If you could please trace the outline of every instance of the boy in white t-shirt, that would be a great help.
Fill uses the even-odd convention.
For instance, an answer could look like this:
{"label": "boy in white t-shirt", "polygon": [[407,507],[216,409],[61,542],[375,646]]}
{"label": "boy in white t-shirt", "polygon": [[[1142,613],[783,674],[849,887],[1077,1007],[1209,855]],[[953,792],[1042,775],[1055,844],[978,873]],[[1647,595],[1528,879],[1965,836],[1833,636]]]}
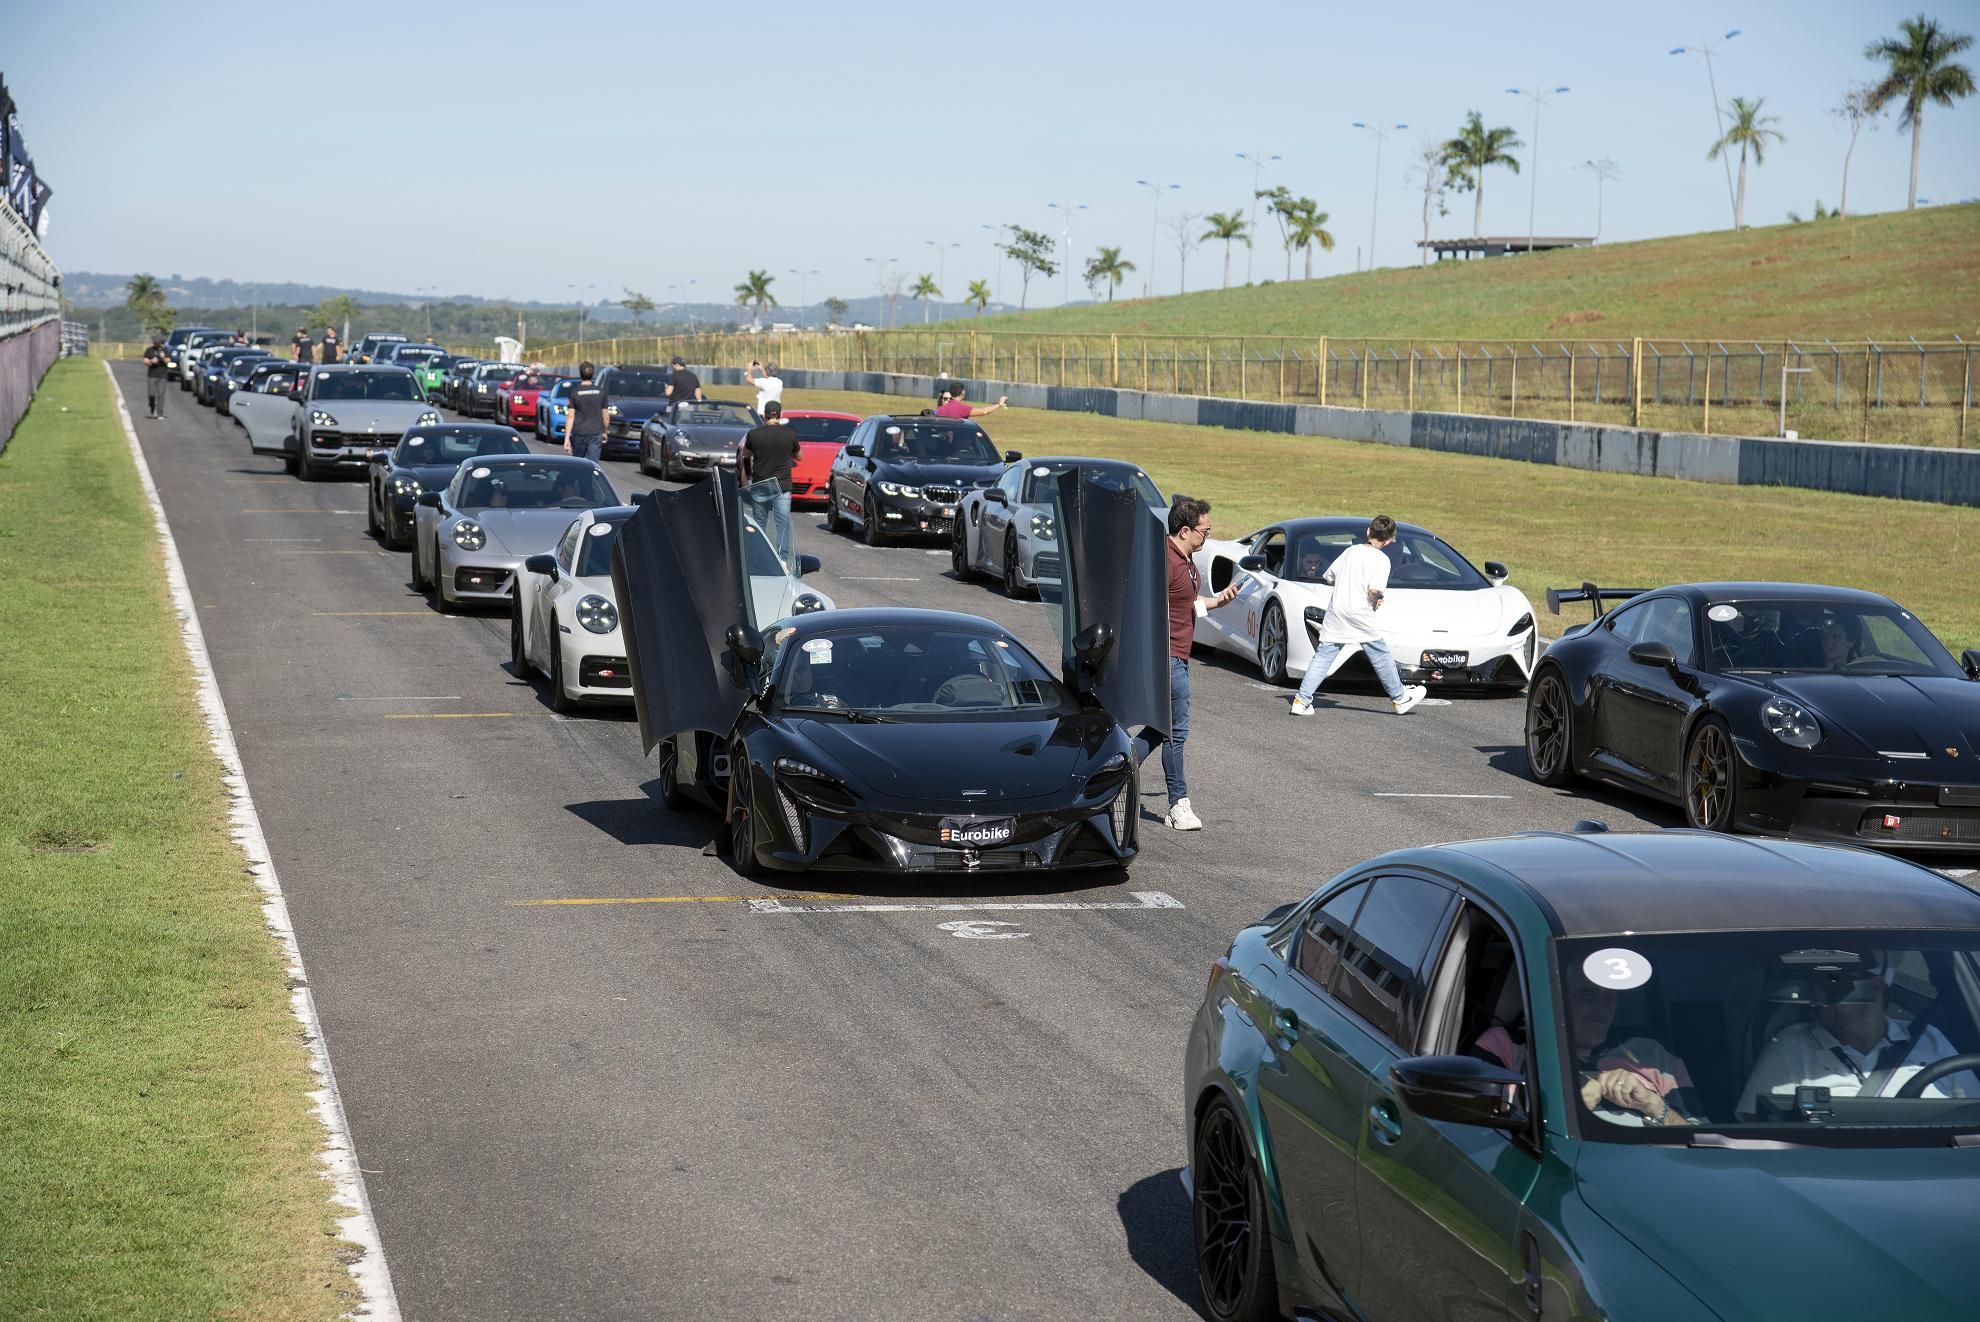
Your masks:
{"label": "boy in white t-shirt", "polygon": [[759,415],[763,415],[767,404],[774,402],[781,404],[784,382],[777,374],[775,363],[766,366],[754,360],[745,368],[745,380],[747,384],[753,384],[757,389],[756,410]]}
{"label": "boy in white t-shirt", "polygon": [[1409,712],[1428,692],[1422,685],[1404,686],[1376,620],[1388,583],[1390,563],[1385,550],[1396,538],[1396,522],[1388,515],[1378,515],[1369,523],[1365,544],[1349,547],[1335,559],[1324,578],[1335,590],[1320,627],[1319,641],[1290,710],[1295,716],[1313,716],[1312,695],[1335,667],[1337,657],[1344,660],[1357,647],[1365,653],[1398,714]]}

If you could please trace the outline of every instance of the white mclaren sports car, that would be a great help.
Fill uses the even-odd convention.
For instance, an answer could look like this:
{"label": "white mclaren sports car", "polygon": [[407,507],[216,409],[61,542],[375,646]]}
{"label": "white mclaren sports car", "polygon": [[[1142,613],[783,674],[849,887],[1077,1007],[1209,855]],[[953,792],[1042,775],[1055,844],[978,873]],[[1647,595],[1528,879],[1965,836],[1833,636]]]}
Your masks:
{"label": "white mclaren sports car", "polygon": [[[1533,607],[1523,593],[1506,582],[1508,570],[1497,561],[1485,561],[1482,573],[1457,551],[1425,528],[1399,523],[1396,540],[1386,549],[1392,563],[1389,587],[1378,617],[1404,682],[1522,689],[1533,669],[1538,645]],[[1234,580],[1242,584],[1235,600],[1198,618],[1193,639],[1198,645],[1237,653],[1257,663],[1266,681],[1280,685],[1304,677],[1333,589],[1321,579],[1343,549],[1366,539],[1367,518],[1316,517],[1279,522],[1234,541],[1208,541],[1195,555],[1204,593],[1217,593]],[[1358,653],[1349,664],[1367,668]]]}
{"label": "white mclaren sports car", "polygon": [[[614,506],[585,511],[570,523],[551,552],[530,555],[522,562],[511,612],[511,656],[514,673],[521,679],[540,672],[548,677],[552,708],[567,713],[588,702],[633,702],[633,691],[610,560],[620,526],[637,512],[637,506]],[[821,567],[817,557],[800,554],[794,573],[787,571],[767,537],[753,522],[746,520],[744,550],[755,618],[773,620],[832,608],[832,599],[800,581]]]}

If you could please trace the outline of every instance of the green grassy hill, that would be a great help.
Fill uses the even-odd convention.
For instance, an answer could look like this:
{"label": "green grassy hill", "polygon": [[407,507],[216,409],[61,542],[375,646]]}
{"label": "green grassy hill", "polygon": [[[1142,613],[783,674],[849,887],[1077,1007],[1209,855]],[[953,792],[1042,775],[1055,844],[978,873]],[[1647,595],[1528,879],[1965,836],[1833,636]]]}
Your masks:
{"label": "green grassy hill", "polygon": [[[1117,333],[1503,338],[1586,337],[1821,339],[1980,336],[1980,203],[1829,221],[1686,236],[1375,272],[984,318],[983,330]],[[1221,245],[1200,248],[1192,265],[1199,274],[1221,271]],[[1277,264],[1277,252],[1260,251],[1262,265]]]}

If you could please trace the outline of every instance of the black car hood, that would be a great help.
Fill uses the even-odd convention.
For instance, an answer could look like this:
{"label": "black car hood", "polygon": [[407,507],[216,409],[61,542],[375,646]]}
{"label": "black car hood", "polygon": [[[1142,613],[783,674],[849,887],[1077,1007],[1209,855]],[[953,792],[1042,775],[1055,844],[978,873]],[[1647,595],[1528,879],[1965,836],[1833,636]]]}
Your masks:
{"label": "black car hood", "polygon": [[1093,737],[1092,720],[1086,716],[988,721],[903,721],[877,724],[857,724],[838,718],[793,714],[786,718],[791,733],[808,743],[870,797],[954,812],[992,812],[1020,806],[1034,806],[1039,799],[1062,799],[1083,784],[1091,759],[1081,736]]}
{"label": "black car hood", "polygon": [[446,486],[458,469],[459,464],[434,464],[415,466],[395,466],[394,474],[414,477],[424,490],[437,491]]}
{"label": "black car hood", "polygon": [[1767,686],[1810,707],[1824,724],[1838,728],[1874,753],[1926,753],[1934,764],[1980,776],[1980,682],[1946,677],[1890,677],[1823,673],[1766,677]]}
{"label": "black car hood", "polygon": [[1799,1317],[1970,1318],[1980,1287],[1980,1197],[1980,1150],[1937,1147],[1840,1149],[1816,1148],[1752,1152],[1586,1142],[1575,1167],[1580,1196],[1593,1211],[1728,1322]]}
{"label": "black car hood", "polygon": [[698,449],[735,450],[750,429],[746,426],[723,424],[669,424],[676,441]]}
{"label": "black car hood", "polygon": [[965,490],[994,482],[1002,474],[1004,466],[1001,462],[986,464],[946,464],[904,463],[881,461],[875,471],[874,477],[907,485],[919,486],[931,484],[959,486]]}
{"label": "black car hood", "polygon": [[608,404],[617,410],[618,416],[623,421],[644,422],[666,405],[668,400],[657,398],[609,395]]}

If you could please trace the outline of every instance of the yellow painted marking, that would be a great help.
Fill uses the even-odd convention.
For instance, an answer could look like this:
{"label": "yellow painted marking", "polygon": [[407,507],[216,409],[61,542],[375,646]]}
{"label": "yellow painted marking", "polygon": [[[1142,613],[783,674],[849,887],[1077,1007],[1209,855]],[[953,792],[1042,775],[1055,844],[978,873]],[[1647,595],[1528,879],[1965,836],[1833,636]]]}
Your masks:
{"label": "yellow painted marking", "polygon": [[847,894],[827,893],[806,893],[802,894],[716,895],[686,895],[627,897],[530,899],[505,901],[504,905],[510,907],[693,903],[740,903],[752,900],[811,901],[851,900],[859,897]]}
{"label": "yellow painted marking", "polygon": [[508,712],[449,712],[440,713],[385,714],[382,719],[467,719],[504,718],[522,716],[540,716],[548,713]]}
{"label": "yellow painted marking", "polygon": [[293,507],[272,507],[270,508],[244,509],[237,512],[245,514],[274,513],[301,514],[340,514],[349,512],[337,509],[324,509]]}
{"label": "yellow painted marking", "polygon": [[414,616],[437,619],[442,617],[430,610],[376,611],[315,611],[310,614],[316,617],[381,617]]}

